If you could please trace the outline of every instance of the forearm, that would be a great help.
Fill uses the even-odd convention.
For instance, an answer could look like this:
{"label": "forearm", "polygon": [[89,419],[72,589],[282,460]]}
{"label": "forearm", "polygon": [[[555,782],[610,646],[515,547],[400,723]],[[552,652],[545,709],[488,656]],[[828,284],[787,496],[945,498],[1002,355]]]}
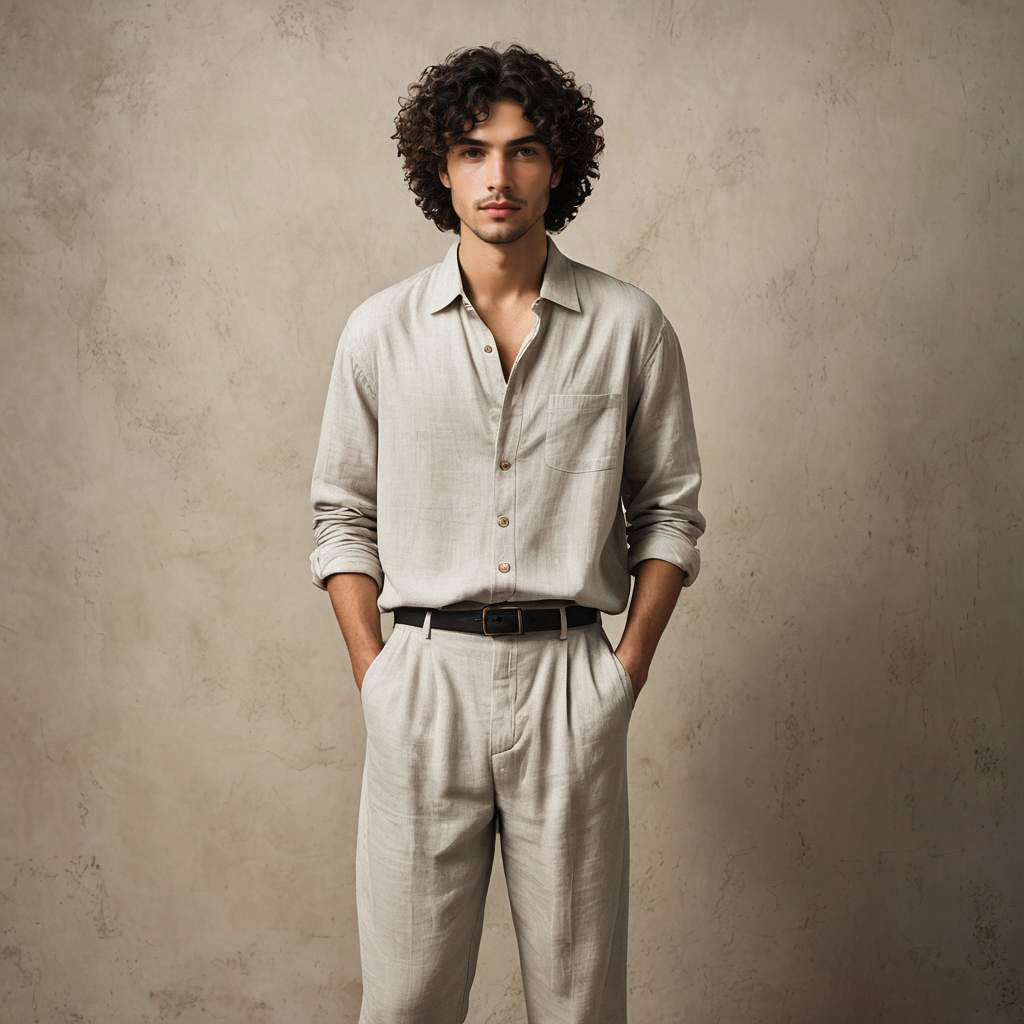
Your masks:
{"label": "forearm", "polygon": [[376,581],[369,575],[358,572],[340,572],[328,576],[324,581],[331,600],[333,609],[345,640],[357,685],[361,685],[362,677],[370,663],[383,648],[380,612],[377,603],[379,593]]}
{"label": "forearm", "polygon": [[636,684],[639,677],[646,678],[658,644],[671,616],[683,585],[684,573],[679,566],[659,558],[649,558],[638,563],[626,625],[616,652],[638,670],[630,672]]}

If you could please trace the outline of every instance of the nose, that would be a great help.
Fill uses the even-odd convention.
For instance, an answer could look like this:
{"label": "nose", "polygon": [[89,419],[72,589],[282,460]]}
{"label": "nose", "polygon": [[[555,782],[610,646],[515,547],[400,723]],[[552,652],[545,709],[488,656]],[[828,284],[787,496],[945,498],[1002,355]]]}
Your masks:
{"label": "nose", "polygon": [[495,150],[488,163],[487,172],[487,180],[489,189],[502,193],[508,191],[511,187],[510,164],[504,152],[500,150]]}

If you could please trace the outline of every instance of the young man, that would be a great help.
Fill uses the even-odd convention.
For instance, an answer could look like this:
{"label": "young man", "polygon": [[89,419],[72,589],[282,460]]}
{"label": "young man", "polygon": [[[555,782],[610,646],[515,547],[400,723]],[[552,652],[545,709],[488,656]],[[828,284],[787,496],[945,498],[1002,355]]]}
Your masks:
{"label": "young man", "polygon": [[[697,542],[707,524],[696,506],[701,475],[684,363],[677,336],[655,301],[639,289],[564,256],[547,233],[562,230],[589,194],[603,144],[592,102],[558,65],[518,46],[457,51],[422,74],[396,119],[398,147],[417,203],[438,228],[458,234],[441,261],[372,296],[351,312],[336,349],[311,487],[314,521],[313,580],[330,595],[350,656],[367,732],[357,834],[357,908],[363,978],[362,1024],[463,1024],[476,967],[496,834],[501,845],[530,1024],[625,1024],[629,871],[627,734],[631,713],[679,594],[699,573]],[[613,651],[600,616],[625,610],[633,574],[636,580],[623,639]],[[383,644],[379,613],[394,612],[394,630]]]}

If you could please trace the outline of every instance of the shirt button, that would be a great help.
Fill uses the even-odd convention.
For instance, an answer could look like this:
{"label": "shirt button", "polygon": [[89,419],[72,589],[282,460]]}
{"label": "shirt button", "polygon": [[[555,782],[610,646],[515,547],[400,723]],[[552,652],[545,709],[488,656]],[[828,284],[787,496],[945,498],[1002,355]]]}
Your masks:
{"label": "shirt button", "polygon": [[484,351],[490,353],[492,350],[492,346],[488,344],[484,346]]}
{"label": "shirt button", "polygon": [[499,465],[502,470],[507,470],[510,468],[511,464],[508,460],[501,460]]}
{"label": "shirt button", "polygon": [[497,520],[498,524],[502,527],[507,527],[509,523],[509,518],[504,515],[500,515]]}
{"label": "shirt button", "polygon": [[506,573],[510,571],[510,564],[506,562],[501,562],[503,563],[499,563],[498,568],[501,572]]}

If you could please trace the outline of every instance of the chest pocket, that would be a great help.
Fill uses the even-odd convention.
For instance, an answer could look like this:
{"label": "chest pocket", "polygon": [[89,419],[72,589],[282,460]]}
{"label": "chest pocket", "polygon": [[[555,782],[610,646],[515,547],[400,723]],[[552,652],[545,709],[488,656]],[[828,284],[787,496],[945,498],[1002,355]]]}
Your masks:
{"label": "chest pocket", "polygon": [[618,464],[620,456],[621,425],[620,421],[621,393],[607,394],[551,394],[548,399],[544,453],[545,461],[548,466],[560,471],[578,473],[612,469]]}

